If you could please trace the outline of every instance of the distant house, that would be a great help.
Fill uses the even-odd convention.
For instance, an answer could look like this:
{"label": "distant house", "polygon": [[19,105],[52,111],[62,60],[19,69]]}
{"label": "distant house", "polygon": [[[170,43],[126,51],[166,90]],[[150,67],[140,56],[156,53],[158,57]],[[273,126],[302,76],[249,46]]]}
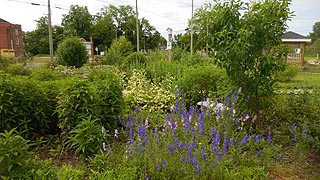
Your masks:
{"label": "distant house", "polygon": [[286,60],[287,60],[288,63],[293,63],[300,64],[303,68],[304,64],[304,57],[306,45],[307,43],[311,43],[311,39],[309,39],[306,37],[291,31],[284,33],[283,37],[282,38],[282,43],[285,44],[293,44],[297,45],[297,48],[296,48],[294,53],[289,53]]}
{"label": "distant house", "polygon": [[0,52],[3,54],[11,52],[17,57],[24,56],[23,40],[22,36],[22,32],[21,25],[17,24],[12,24],[0,18]]}

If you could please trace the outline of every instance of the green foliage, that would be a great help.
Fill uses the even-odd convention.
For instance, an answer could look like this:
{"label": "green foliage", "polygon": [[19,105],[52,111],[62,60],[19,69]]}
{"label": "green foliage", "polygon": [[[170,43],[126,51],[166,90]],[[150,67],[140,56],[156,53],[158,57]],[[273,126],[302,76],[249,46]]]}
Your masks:
{"label": "green foliage", "polygon": [[186,66],[190,66],[201,65],[210,64],[210,62],[209,58],[204,55],[198,53],[194,53],[191,57],[191,54],[190,53],[187,53],[183,54],[180,60],[179,60],[181,64],[182,64]]}
{"label": "green foliage", "polygon": [[71,5],[68,14],[64,14],[63,16],[62,23],[61,23],[65,30],[65,33],[69,36],[75,36],[79,38],[89,39],[91,34],[92,22],[93,18],[88,9],[87,6],[85,6]]}
{"label": "green foliage", "polygon": [[99,151],[102,147],[103,137],[101,130],[102,126],[97,124],[94,120],[86,119],[80,122],[70,133],[70,139],[69,143],[72,150],[73,149],[77,155],[82,155],[80,156],[85,157],[93,155],[99,152]]}
{"label": "green foliage", "polygon": [[123,87],[120,84],[120,79],[116,75],[109,71],[105,71],[107,72],[100,72],[101,76],[105,76],[105,79],[101,79],[97,80],[94,81],[94,90],[95,94],[94,98],[95,106],[95,116],[97,116],[98,122],[105,127],[110,130],[111,130],[115,129],[117,125],[118,117],[122,112],[124,105],[124,100],[122,94]]}
{"label": "green foliage", "polygon": [[8,59],[4,57],[0,56],[0,70],[3,70],[9,66],[9,59]]}
{"label": "green foliage", "polygon": [[80,39],[74,37],[70,37],[66,39],[60,44],[59,45],[56,54],[57,60],[60,65],[69,66],[74,66],[77,68],[81,67],[82,65],[86,63],[88,59],[87,52],[85,45],[80,41]]}
{"label": "green foliage", "polygon": [[306,54],[309,56],[312,56],[317,57],[317,54],[320,54],[320,38],[319,38],[315,40],[311,45],[307,46],[306,50]]}
{"label": "green foliage", "polygon": [[80,167],[76,168],[75,168],[70,165],[63,165],[59,170],[58,168],[57,175],[57,179],[65,180],[69,179],[67,180],[85,179],[85,174],[86,176],[84,169]]}
{"label": "green foliage", "polygon": [[139,52],[135,52],[129,55],[124,59],[124,63],[123,63],[129,70],[138,69],[144,69],[146,66],[147,61],[145,55]]}
{"label": "green foliage", "polygon": [[320,38],[320,22],[315,22],[315,24],[313,26],[313,32],[310,33],[310,36],[312,40],[312,44],[313,43],[318,39]]}
{"label": "green foliage", "polygon": [[145,70],[146,72],[146,77],[153,82],[160,82],[168,78],[169,77],[173,77],[175,81],[176,80],[179,79],[182,75],[183,70],[187,68],[180,63],[175,61],[170,62],[167,60],[153,60],[155,61],[150,61],[148,62]]}
{"label": "green foliage", "polygon": [[129,55],[132,51],[132,44],[123,36],[122,36],[113,41],[111,46],[106,54],[106,55],[105,59],[101,62],[102,64],[113,65],[121,65],[125,57]]}
{"label": "green foliage", "polygon": [[154,83],[147,79],[143,71],[134,70],[132,75],[129,79],[126,85],[124,92],[124,97],[125,103],[131,111],[137,107],[141,107],[150,111],[163,111],[165,112],[169,110],[174,102],[175,95],[171,92],[174,87],[172,87],[172,79],[169,78],[165,80],[160,84]]}
{"label": "green foliage", "polygon": [[[50,103],[54,103],[54,95],[55,89],[53,88],[58,86],[52,86],[48,89],[42,88],[41,83],[27,77],[19,77],[17,76],[11,77],[7,75],[1,75],[0,80],[0,130],[9,130],[13,128],[17,128],[17,130],[24,133],[24,136],[30,137],[36,134],[43,134],[49,131],[50,127],[49,127],[54,109]],[[53,129],[57,126],[55,125],[51,128]]]}
{"label": "green foliage", "polygon": [[0,177],[9,175],[16,169],[18,169],[24,166],[30,154],[29,149],[30,145],[29,145],[27,140],[16,134],[15,129],[13,129],[9,131],[5,131],[4,133],[0,133]]}
{"label": "green foliage", "polygon": [[91,71],[95,73],[89,73],[89,77],[88,77],[90,81],[74,77],[66,79],[62,85],[63,87],[62,91],[60,92],[58,104],[57,108],[57,112],[59,116],[60,126],[63,130],[69,131],[78,124],[81,120],[86,119],[98,119],[100,124],[106,127],[111,129],[115,128],[118,117],[122,111],[123,103],[122,92],[122,88],[120,84],[120,79],[116,75],[109,71],[104,71],[102,70],[94,72],[95,70]]}
{"label": "green foliage", "polygon": [[195,106],[198,102],[202,101],[206,98],[213,98],[216,100],[223,100],[224,97],[230,85],[229,85],[225,71],[212,65],[206,66],[199,66],[185,70],[182,75],[182,76],[178,81],[178,86],[181,90],[181,94],[186,105],[186,107]]}
{"label": "green foliage", "polygon": [[148,62],[157,61],[167,60],[168,62],[168,53],[165,51],[153,50],[155,51],[148,51],[147,57],[148,61]]}
{"label": "green foliage", "polygon": [[16,64],[10,64],[5,70],[5,72],[11,75],[16,76],[26,76],[31,74],[29,73],[31,73],[29,69],[26,68],[23,64],[19,63],[14,63]]}
{"label": "green foliage", "polygon": [[75,127],[81,120],[86,119],[95,115],[95,110],[93,106],[94,104],[94,95],[91,90],[90,85],[88,81],[78,78],[73,77],[69,79],[65,79],[65,81],[62,85],[63,89],[60,93],[57,104],[57,112],[59,116],[59,127],[63,130],[69,131]]}
{"label": "green foliage", "polygon": [[41,66],[41,67],[32,68],[30,77],[38,81],[52,81],[57,80],[61,78],[60,74],[52,69],[45,66]]}
{"label": "green foliage", "polygon": [[[38,23],[36,29],[32,31],[24,32],[23,33],[24,48],[27,54],[33,56],[33,55],[44,54],[49,54],[49,42],[48,33],[49,35],[48,28],[48,16],[44,16],[35,21]],[[52,25],[53,45],[53,49],[56,50],[58,45],[65,37],[64,33],[64,29],[60,26],[58,25],[54,25],[53,27]]]}
{"label": "green foliage", "polygon": [[299,69],[297,66],[293,65],[286,65],[286,66],[284,70],[285,71],[277,72],[274,77],[275,81],[282,82],[289,82],[293,80],[298,73]]}
{"label": "green foliage", "polygon": [[240,1],[234,0],[222,3],[217,1],[213,6],[209,5],[199,10],[196,16],[195,24],[201,29],[208,27],[209,31],[208,43],[216,52],[217,64],[221,67],[225,68],[228,76],[236,88],[242,87],[245,95],[240,102],[244,105],[244,107],[249,114],[254,114],[259,117],[261,109],[265,107],[273,91],[273,81],[272,76],[282,68],[282,63],[281,54],[277,53],[276,48],[281,42],[282,36],[287,27],[286,23],[290,18],[289,6],[290,0],[281,1],[277,0],[272,0],[260,2],[253,2],[249,4],[245,4]]}

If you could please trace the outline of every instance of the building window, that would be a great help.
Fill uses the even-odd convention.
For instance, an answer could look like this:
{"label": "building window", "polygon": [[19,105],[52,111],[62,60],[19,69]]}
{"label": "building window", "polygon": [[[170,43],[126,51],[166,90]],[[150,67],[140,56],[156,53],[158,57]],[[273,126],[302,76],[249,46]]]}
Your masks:
{"label": "building window", "polygon": [[15,28],[15,34],[18,35],[19,33],[19,32],[18,28]]}
{"label": "building window", "polygon": [[16,45],[17,45],[21,44],[19,42],[19,38],[16,38]]}

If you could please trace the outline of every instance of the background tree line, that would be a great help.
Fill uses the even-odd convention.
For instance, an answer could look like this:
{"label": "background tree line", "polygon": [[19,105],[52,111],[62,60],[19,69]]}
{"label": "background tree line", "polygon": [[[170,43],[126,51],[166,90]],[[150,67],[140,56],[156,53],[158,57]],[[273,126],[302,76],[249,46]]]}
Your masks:
{"label": "background tree line", "polygon": [[[117,7],[113,5],[109,5],[108,7],[103,7],[100,12],[95,15],[91,15],[86,6],[72,5],[68,13],[63,15],[62,21],[61,25],[56,25],[52,26],[53,32],[53,36],[54,50],[56,50],[59,43],[63,41],[66,37],[73,36],[86,39],[88,42],[92,36],[95,47],[98,47],[99,51],[104,51],[111,46],[113,40],[118,38],[121,36],[125,36],[132,44],[136,44],[136,13],[131,5]],[[36,20],[37,24],[36,30],[24,32],[24,40],[26,52],[31,55],[42,54],[49,54],[48,25],[48,18],[45,16]],[[144,47],[147,49],[153,49],[157,48],[160,42],[165,40],[156,29],[155,27],[151,25],[147,19],[143,18],[139,19],[140,27],[140,47]]]}

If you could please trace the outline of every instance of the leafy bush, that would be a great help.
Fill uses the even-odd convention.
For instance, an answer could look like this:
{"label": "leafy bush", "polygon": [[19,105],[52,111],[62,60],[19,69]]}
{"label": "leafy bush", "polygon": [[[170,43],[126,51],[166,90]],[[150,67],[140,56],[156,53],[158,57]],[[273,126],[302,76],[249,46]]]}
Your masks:
{"label": "leafy bush", "polygon": [[55,108],[50,105],[53,105],[48,102],[52,102],[55,97],[54,95],[50,95],[51,90],[54,91],[53,89],[46,91],[42,87],[41,83],[27,77],[19,77],[15,76],[11,77],[7,75],[2,75],[0,78],[0,128],[3,133],[3,130],[9,130],[13,128],[17,128],[17,130],[24,133],[23,135],[30,137],[36,134],[44,134],[48,131],[50,123],[50,119],[53,113]]}
{"label": "leafy bush", "polygon": [[97,125],[95,121],[93,120],[87,119],[82,121],[69,133],[71,133],[70,137],[70,141],[69,143],[71,147],[75,152],[75,153],[84,157],[90,156],[99,152],[99,151],[102,147],[103,137],[101,130],[102,126],[101,125]]}
{"label": "leafy bush", "polygon": [[172,85],[172,79],[169,78],[162,82],[162,84],[153,83],[145,77],[145,73],[142,71],[134,70],[132,75],[129,79],[127,83],[126,88],[124,91],[124,97],[125,103],[130,110],[132,110],[136,107],[141,107],[150,111],[165,111],[163,112],[169,111],[174,102],[175,95],[171,92],[173,88]]}
{"label": "leafy bush", "polygon": [[184,69],[187,67],[185,65],[184,67],[181,63],[173,61],[174,62],[170,62],[167,60],[154,60],[156,61],[152,61],[148,62],[145,70],[146,72],[146,77],[153,82],[158,82],[158,83],[164,80],[169,77],[173,77],[176,80],[180,78]]}
{"label": "leafy bush", "polygon": [[30,154],[29,149],[30,145],[29,145],[27,140],[18,135],[16,135],[15,129],[13,129],[9,131],[5,131],[4,133],[0,133],[0,177],[9,175],[16,169],[18,169],[24,166]]}
{"label": "leafy bush", "polygon": [[64,85],[62,83],[62,88],[60,93],[58,97],[57,107],[57,111],[59,118],[59,127],[63,130],[68,132],[72,129],[77,126],[82,119],[86,119],[95,115],[95,110],[93,106],[95,104],[94,100],[94,96],[92,93],[90,85],[88,81],[75,77],[65,79]]}
{"label": "leafy bush", "polygon": [[46,67],[36,67],[31,70],[31,74],[30,76],[34,79],[40,81],[49,81],[56,80],[60,79],[60,74],[58,72],[53,70],[53,69]]}
{"label": "leafy bush", "polygon": [[57,179],[65,180],[70,179],[70,180],[73,179],[85,179],[85,170],[82,168],[81,167],[75,168],[70,165],[63,165],[59,170],[58,168],[57,175]]}
{"label": "leafy bush", "polygon": [[182,55],[180,60],[179,60],[181,64],[185,65],[186,66],[203,65],[208,64],[210,63],[209,58],[198,53],[194,53],[192,56],[188,53],[186,53]]}
{"label": "leafy bush", "polygon": [[156,51],[149,51],[148,55],[147,53],[147,58],[150,63],[150,61],[154,61],[167,60],[168,62],[168,53],[164,51],[154,50]]}
{"label": "leafy bush", "polygon": [[57,112],[59,116],[60,126],[63,130],[69,131],[75,127],[81,120],[86,119],[98,119],[100,124],[108,128],[114,128],[116,125],[117,119],[122,111],[123,104],[122,89],[120,83],[120,79],[114,74],[110,71],[105,71],[101,70],[103,71],[92,73],[88,72],[88,80],[83,79],[76,77],[65,79],[64,83],[62,83],[62,91],[60,92],[57,109]]}
{"label": "leafy bush", "polygon": [[10,64],[5,70],[5,72],[11,75],[23,76],[27,76],[31,74],[30,70],[24,67],[24,65],[19,63],[14,63],[16,64]]}
{"label": "leafy bush", "polygon": [[0,70],[2,70],[8,67],[9,65],[9,60],[7,58],[0,56]]}
{"label": "leafy bush", "polygon": [[132,52],[133,48],[131,42],[127,40],[124,36],[121,36],[120,38],[113,40],[113,41],[109,50],[106,54],[106,55],[105,59],[101,62],[102,64],[113,65],[121,65],[124,58],[127,56]]}
{"label": "leafy bush", "polygon": [[57,60],[60,65],[69,66],[74,66],[77,68],[81,67],[81,66],[87,62],[88,58],[87,51],[85,46],[78,38],[74,37],[70,37],[66,39],[63,42],[59,44],[56,54]]}
{"label": "leafy bush", "polygon": [[178,86],[181,90],[181,94],[184,100],[187,107],[191,106],[195,106],[198,102],[203,100],[206,98],[213,98],[217,100],[223,100],[225,95],[226,95],[227,91],[230,86],[226,75],[224,71],[212,65],[206,66],[200,66],[188,69],[183,72],[182,77],[178,81]]}
{"label": "leafy bush", "polygon": [[292,81],[297,74],[298,74],[299,68],[297,66],[291,65],[286,65],[284,71],[277,72],[275,75],[275,81],[282,82],[288,82]]}
{"label": "leafy bush", "polygon": [[126,57],[123,64],[129,69],[131,70],[136,69],[144,69],[146,65],[147,61],[145,55],[139,52],[135,52]]}

